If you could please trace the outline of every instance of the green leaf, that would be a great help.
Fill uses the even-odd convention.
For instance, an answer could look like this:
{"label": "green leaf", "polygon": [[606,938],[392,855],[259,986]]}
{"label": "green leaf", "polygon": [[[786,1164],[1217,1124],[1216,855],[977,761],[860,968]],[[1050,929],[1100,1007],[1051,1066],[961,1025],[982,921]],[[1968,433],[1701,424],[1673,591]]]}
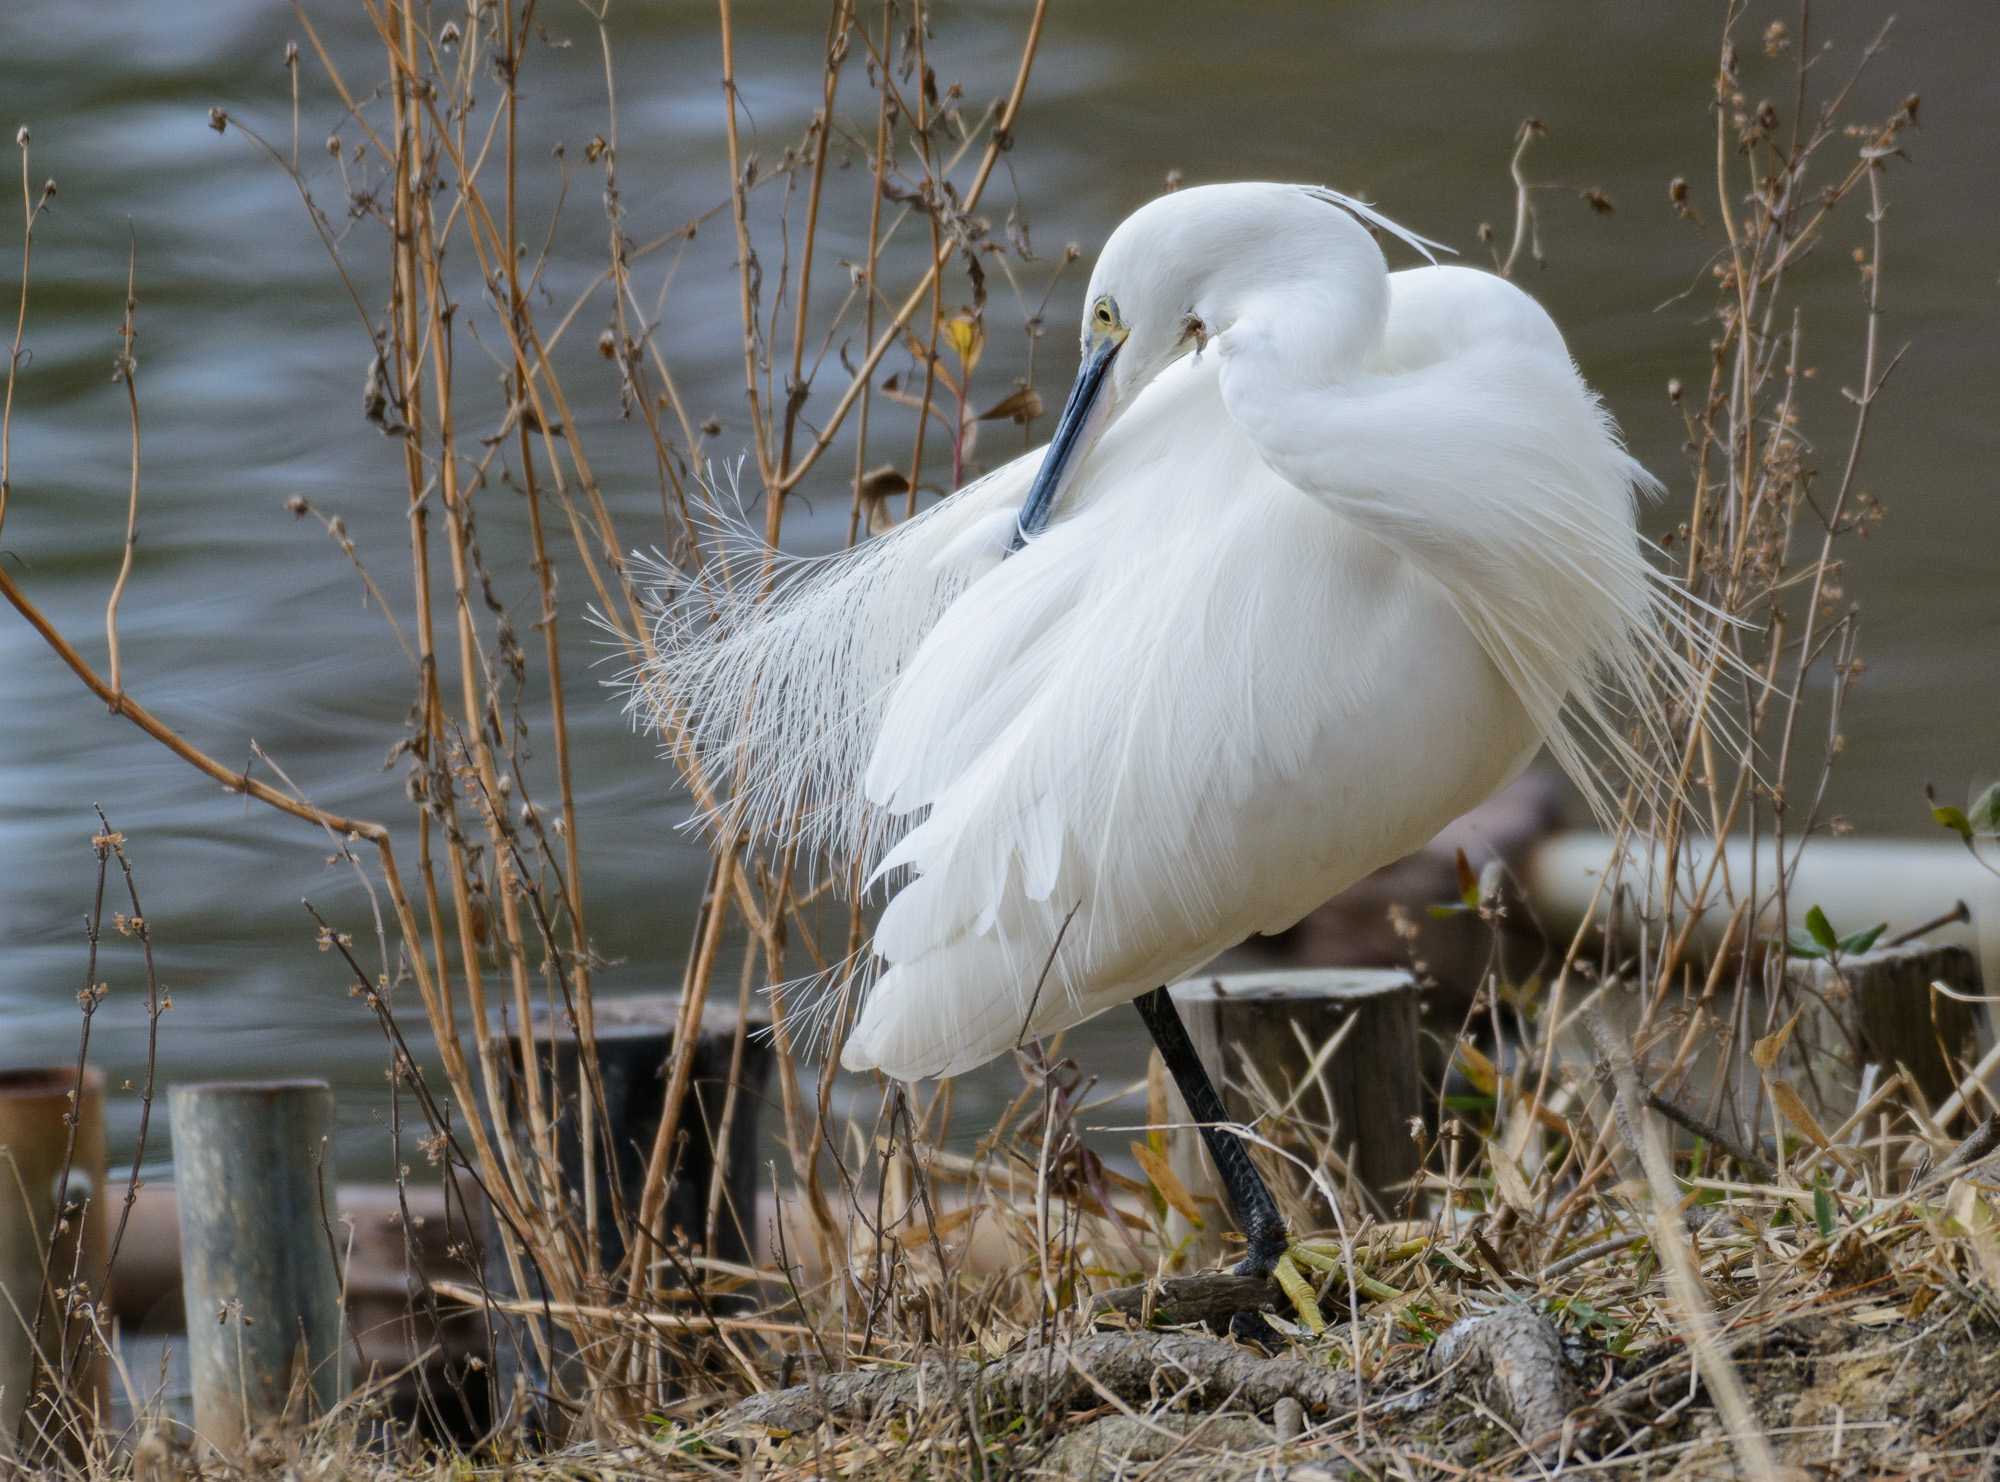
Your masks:
{"label": "green leaf", "polygon": [[1604,1323],[1601,1315],[1591,1304],[1580,1298],[1572,1298],[1564,1304],[1569,1312],[1577,1317],[1587,1325]]}
{"label": "green leaf", "polygon": [[1807,933],[1798,928],[1793,928],[1788,934],[1786,943],[1788,956],[1801,959],[1816,960],[1824,959],[1828,954],[1815,943]]}
{"label": "green leaf", "polygon": [[2000,782],[1996,782],[1985,789],[1967,812],[1966,816],[1969,827],[1979,833],[1993,834],[2000,833]]}
{"label": "green leaf", "polygon": [[1867,952],[1886,930],[1888,923],[1884,922],[1864,931],[1858,932],[1842,939],[1839,944],[1840,952],[1847,955],[1859,955]]}
{"label": "green leaf", "polygon": [[1815,1222],[1822,1239],[1831,1240],[1835,1229],[1835,1205],[1823,1177],[1816,1179],[1813,1194],[1813,1202]]}
{"label": "green leaf", "polygon": [[1958,834],[1964,842],[1970,843],[1973,836],[1972,825],[1965,811],[1953,806],[1932,806],[1931,812],[1934,821]]}
{"label": "green leaf", "polygon": [[1821,907],[1814,905],[1806,913],[1805,924],[1813,942],[1825,952],[1830,953],[1839,949],[1840,941]]}

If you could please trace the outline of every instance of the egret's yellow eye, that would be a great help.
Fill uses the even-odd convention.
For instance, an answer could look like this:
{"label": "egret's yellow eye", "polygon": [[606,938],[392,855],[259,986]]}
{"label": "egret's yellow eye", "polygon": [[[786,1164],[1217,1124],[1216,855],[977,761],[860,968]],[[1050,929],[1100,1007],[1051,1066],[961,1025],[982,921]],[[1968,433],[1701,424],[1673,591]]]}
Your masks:
{"label": "egret's yellow eye", "polygon": [[1108,328],[1114,324],[1115,316],[1107,300],[1099,300],[1095,306],[1093,316],[1096,323],[1099,327]]}

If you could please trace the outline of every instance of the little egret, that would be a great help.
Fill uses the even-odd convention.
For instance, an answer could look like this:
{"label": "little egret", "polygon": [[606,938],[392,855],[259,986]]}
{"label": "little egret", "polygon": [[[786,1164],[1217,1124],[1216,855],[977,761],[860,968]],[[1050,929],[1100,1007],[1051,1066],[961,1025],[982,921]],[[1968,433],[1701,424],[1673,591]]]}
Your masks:
{"label": "little egret", "polygon": [[1353,199],[1316,187],[1250,182],[1185,189],[1144,205],[1106,242],[1084,301],[1081,366],[1050,441],[850,553],[770,567],[771,553],[742,548],[666,595],[656,659],[636,677],[634,709],[685,740],[713,777],[740,781],[718,829],[813,855],[890,892],[867,953],[836,984],[865,993],[841,1053],[844,1066],[905,1079],[950,1076],[1128,1000],[1137,1006],[1204,1133],[1249,1246],[1243,1270],[1276,1275],[1309,1322],[1319,1318],[1298,1265],[1326,1266],[1325,1251],[1293,1240],[1215,1095],[1163,988],[1250,934],[1282,930],[1361,876],[1417,848],[1549,748],[1598,807],[1645,774],[1640,748],[1687,674],[1691,623],[1647,558],[1635,521],[1636,494],[1651,488],[1536,301],[1497,275],[1435,263],[1390,273],[1370,227],[1430,258],[1433,246]]}

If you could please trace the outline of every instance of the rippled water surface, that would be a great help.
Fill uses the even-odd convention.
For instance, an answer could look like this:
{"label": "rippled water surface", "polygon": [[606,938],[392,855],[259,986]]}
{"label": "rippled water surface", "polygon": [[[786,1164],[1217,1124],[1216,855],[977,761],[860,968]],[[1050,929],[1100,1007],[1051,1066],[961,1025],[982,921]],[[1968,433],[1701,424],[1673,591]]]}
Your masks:
{"label": "rippled water surface", "polygon": [[[319,804],[402,823],[399,776],[383,766],[413,690],[409,668],[337,550],[283,507],[296,494],[344,517],[394,606],[410,600],[400,451],[361,420],[365,339],[289,182],[240,134],[207,127],[217,105],[289,148],[284,43],[302,34],[286,8],[258,0],[120,6],[13,0],[0,11],[0,123],[33,126],[33,170],[61,187],[38,236],[2,561],[96,663],[123,524],[127,463],[124,391],[109,380],[128,251],[136,252],[145,467],[139,554],[121,620],[126,680],[135,696],[231,765],[249,764],[253,739]],[[1606,190],[1617,212],[1596,217],[1567,192],[1545,197],[1548,268],[1527,274],[1646,461],[1677,486],[1682,462],[1665,382],[1706,378],[1699,301],[1705,246],[1666,206],[1669,178],[1712,179],[1710,6],[1456,3],[1168,5],[1057,0],[1017,138],[985,204],[997,219],[1018,204],[1045,259],[1073,240],[1086,254],[1166,177],[1316,179],[1371,196],[1408,224],[1477,253],[1476,228],[1511,211],[1505,161],[1518,120],[1538,114],[1553,132],[1530,163],[1538,176]],[[379,1039],[330,958],[315,952],[301,896],[359,926],[367,903],[322,837],[221,791],[94,703],[22,623],[0,613],[0,1064],[73,1056],[96,801],[126,834],[175,1004],[160,1041],[166,1078],[317,1071],[341,1084],[348,1171],[385,1169]],[[2000,763],[2000,502],[1996,310],[2000,19],[1982,0],[1912,9],[1861,91],[1863,114],[1920,90],[1923,124],[1889,178],[1886,343],[1908,347],[1869,445],[1864,480],[1890,517],[1853,555],[1845,590],[1864,605],[1868,676],[1852,703],[1830,806],[1870,832],[1921,828],[1923,779],[1953,793]],[[582,575],[566,572],[563,594],[578,723],[578,809],[602,993],[676,984],[704,863],[661,765],[590,686],[607,675],[580,617]],[[611,18],[627,230],[644,241],[717,204],[726,183],[714,26],[701,7],[624,5]],[[552,318],[586,289],[603,261],[602,177],[579,167],[584,140],[604,127],[603,56],[581,9],[545,3],[541,19],[557,49],[536,54],[522,126],[533,237],[557,199],[559,142],[575,169],[538,312]],[[682,255],[659,332],[695,414],[721,418],[721,451],[742,445],[740,350],[725,222]],[[818,6],[738,6],[747,147],[774,161],[818,104]],[[635,542],[662,531],[650,444],[617,416],[616,383],[586,347],[609,313],[600,298],[579,315],[570,391],[602,481]],[[1833,394],[1856,378],[1855,211],[1803,273],[1823,437],[1845,438]],[[1008,86],[1025,6],[940,3],[932,56],[977,101]],[[118,1080],[138,1074],[145,1048],[133,944],[112,941],[92,1054]],[[480,535],[508,602],[530,608],[521,501],[497,488],[482,506]],[[309,7],[345,75],[365,89],[382,70],[357,6],[315,0]],[[319,146],[341,111],[309,65],[302,125],[311,188],[337,210],[339,171]],[[1120,1013],[1084,1031],[1084,1059],[1111,1079],[1138,1066],[1137,1026]],[[1838,69],[1879,21],[1876,7],[1842,2],[1817,17]],[[835,540],[847,501],[831,458],[800,530]],[[1001,389],[1027,362],[999,309],[985,374]],[[1067,330],[1047,339],[1035,375],[1053,399],[1071,371]],[[471,425],[491,415],[494,378],[463,341]],[[367,284],[378,281],[382,238],[364,225],[345,239]],[[20,267],[10,195],[0,191],[0,282]],[[1051,299],[1051,323],[1071,322],[1083,279],[1073,268]],[[964,1104],[986,1105],[1013,1075],[1009,1068],[968,1084]],[[114,1137],[130,1140],[135,1099],[117,1097]],[[649,301],[668,270],[662,254],[639,269]],[[836,225],[825,250],[854,252],[851,228]],[[1030,304],[1047,280],[1041,266],[1022,279]]]}

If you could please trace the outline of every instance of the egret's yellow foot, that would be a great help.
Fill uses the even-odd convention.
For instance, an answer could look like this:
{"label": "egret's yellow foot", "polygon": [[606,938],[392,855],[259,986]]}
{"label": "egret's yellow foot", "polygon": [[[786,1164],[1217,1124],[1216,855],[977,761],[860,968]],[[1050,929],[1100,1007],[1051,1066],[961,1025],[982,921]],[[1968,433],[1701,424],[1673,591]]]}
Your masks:
{"label": "egret's yellow foot", "polygon": [[[1273,1266],[1272,1273],[1308,1331],[1317,1334],[1324,1330],[1325,1322],[1319,1308],[1314,1283],[1307,1273],[1347,1273],[1341,1245],[1333,1242],[1292,1239]],[[1377,1300],[1394,1300],[1403,1294],[1355,1268],[1351,1273],[1354,1288],[1360,1295]]]}
{"label": "egret's yellow foot", "polygon": [[1291,1303],[1300,1321],[1310,1333],[1317,1335],[1324,1331],[1326,1324],[1319,1308],[1317,1294],[1312,1283],[1301,1270],[1301,1264],[1311,1266],[1311,1259],[1301,1260],[1302,1253],[1297,1244],[1292,1244],[1278,1257],[1272,1268],[1272,1274]]}

